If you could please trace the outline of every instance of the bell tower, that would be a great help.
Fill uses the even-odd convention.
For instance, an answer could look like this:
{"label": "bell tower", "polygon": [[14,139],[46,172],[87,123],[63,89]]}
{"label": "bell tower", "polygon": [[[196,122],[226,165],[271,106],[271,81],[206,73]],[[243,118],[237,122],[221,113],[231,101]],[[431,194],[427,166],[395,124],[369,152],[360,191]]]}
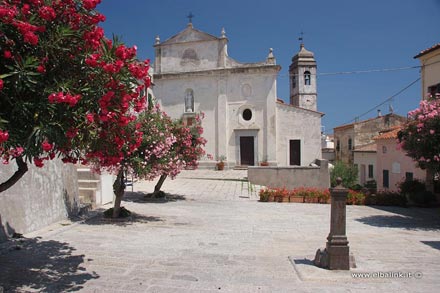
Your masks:
{"label": "bell tower", "polygon": [[292,105],[311,110],[317,111],[317,80],[316,75],[317,67],[313,52],[308,51],[305,47],[303,43],[301,43],[300,50],[292,59],[292,63],[289,68],[290,98],[290,102]]}

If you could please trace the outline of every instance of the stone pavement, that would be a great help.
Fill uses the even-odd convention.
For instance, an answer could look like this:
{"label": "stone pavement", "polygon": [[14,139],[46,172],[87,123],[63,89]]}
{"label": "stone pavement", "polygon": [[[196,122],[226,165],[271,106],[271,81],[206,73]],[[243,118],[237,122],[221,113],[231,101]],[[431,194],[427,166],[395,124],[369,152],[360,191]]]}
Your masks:
{"label": "stone pavement", "polygon": [[[253,186],[244,181],[246,171],[233,171],[217,172],[200,170],[183,172],[176,180],[166,180],[163,189],[170,194],[167,200],[145,200],[142,195],[153,190],[154,182],[135,182],[134,192],[128,192],[123,205],[134,212],[132,219],[114,222],[105,219],[98,215],[84,222],[63,222],[27,235],[26,239],[0,251],[0,284],[6,292],[64,292],[69,291],[92,292],[437,292],[440,285],[440,209],[391,208],[347,206],[348,239],[358,267],[351,271],[328,271],[311,266],[311,262],[317,249],[324,246],[329,230],[329,205],[301,204],[261,203],[257,201],[258,186]],[[352,273],[371,273],[375,278],[353,277]],[[384,274],[394,273],[393,277]]]}

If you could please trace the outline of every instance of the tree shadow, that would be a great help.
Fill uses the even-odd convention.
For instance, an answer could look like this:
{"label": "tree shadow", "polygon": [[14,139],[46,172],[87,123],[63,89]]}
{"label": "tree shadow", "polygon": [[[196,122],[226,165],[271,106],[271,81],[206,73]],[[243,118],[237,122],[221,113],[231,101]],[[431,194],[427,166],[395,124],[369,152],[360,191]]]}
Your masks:
{"label": "tree shadow", "polygon": [[67,244],[52,240],[48,241],[42,241],[40,237],[35,238],[22,238],[9,241],[0,251],[0,264],[1,269],[0,278],[0,293],[2,288],[6,292],[27,292],[31,291],[52,292],[62,292],[77,291],[83,288],[83,285],[89,280],[99,278],[96,273],[88,273],[81,265],[84,261],[85,255],[74,255],[75,249]]}
{"label": "tree shadow", "polygon": [[387,215],[375,215],[356,219],[356,221],[372,226],[380,227],[397,228],[409,230],[439,231],[440,231],[440,216],[439,209],[413,208],[389,207],[381,207],[375,206],[374,208],[392,213]]}
{"label": "tree shadow", "polygon": [[124,227],[139,223],[165,222],[160,217],[146,216],[132,212],[130,216],[125,218],[119,218],[115,219],[111,218],[106,218],[103,213],[96,214],[98,215],[85,221],[84,224],[89,225],[111,225],[120,226]]}
{"label": "tree shadow", "polygon": [[165,193],[165,195],[166,196],[153,198],[149,196],[149,194],[142,192],[125,192],[123,200],[128,202],[143,203],[151,203],[162,204],[170,202],[183,201],[187,200],[185,196],[174,194]]}
{"label": "tree shadow", "polygon": [[430,246],[435,249],[440,250],[440,241],[420,241],[423,243],[429,246]]}
{"label": "tree shadow", "polygon": [[[0,216],[0,243],[1,243],[7,240],[10,233],[8,230],[13,229],[11,228],[10,227],[8,222],[6,222],[6,227],[4,227],[2,222],[1,213]],[[15,232],[15,231],[16,230],[12,231]]]}

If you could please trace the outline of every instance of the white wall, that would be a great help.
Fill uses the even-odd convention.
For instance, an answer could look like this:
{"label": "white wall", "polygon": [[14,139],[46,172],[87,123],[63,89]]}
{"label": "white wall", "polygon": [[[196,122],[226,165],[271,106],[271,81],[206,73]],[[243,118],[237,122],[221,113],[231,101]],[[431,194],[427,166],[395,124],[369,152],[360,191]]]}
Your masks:
{"label": "white wall", "polygon": [[[45,167],[39,168],[29,165],[29,171],[12,187],[0,194],[0,235],[3,229],[7,233],[15,232],[20,233],[27,233],[41,228],[58,221],[65,219],[70,215],[75,215],[78,211],[79,205],[77,175],[75,167],[71,164],[64,164],[59,160],[45,162]],[[17,170],[15,162],[8,165],[0,164],[0,181],[4,182]]]}
{"label": "white wall", "polygon": [[[262,161],[264,156],[272,161],[276,160],[275,143],[271,143],[276,140],[275,106],[276,96],[276,71],[272,67],[269,72],[257,73],[250,73],[210,72],[210,74],[196,75],[192,73],[167,76],[155,80],[154,92],[165,112],[175,119],[181,118],[184,111],[184,98],[186,89],[192,89],[194,93],[195,112],[202,112],[206,115],[202,123],[204,130],[203,136],[207,139],[206,152],[217,157],[221,155],[225,155],[229,164],[233,166],[239,163],[239,142],[237,145],[237,136],[249,134],[239,134],[249,129],[256,138],[256,144],[255,151],[256,155],[255,162]],[[247,108],[252,110],[252,118],[249,122],[242,119],[242,111]]]}
{"label": "white wall", "polygon": [[277,138],[276,142],[277,146],[277,159],[280,166],[289,166],[289,140],[301,140],[301,166],[307,166],[316,159],[321,159],[322,155],[321,148],[321,113],[302,109],[288,105],[277,103]]}
{"label": "white wall", "polygon": [[423,65],[421,73],[422,82],[421,95],[423,97],[425,97],[428,91],[428,87],[435,85],[440,83],[440,48],[436,50],[425,55],[420,57],[421,64]]}
{"label": "white wall", "polygon": [[[353,163],[358,165],[358,183],[362,185],[363,185],[368,181],[372,180],[376,180],[377,182],[376,173],[376,152],[367,152],[355,151],[354,154],[354,161]],[[369,165],[373,165],[373,177],[369,177],[368,171]],[[366,168],[362,171],[362,165]],[[363,177],[364,175],[364,179],[363,181]]]}

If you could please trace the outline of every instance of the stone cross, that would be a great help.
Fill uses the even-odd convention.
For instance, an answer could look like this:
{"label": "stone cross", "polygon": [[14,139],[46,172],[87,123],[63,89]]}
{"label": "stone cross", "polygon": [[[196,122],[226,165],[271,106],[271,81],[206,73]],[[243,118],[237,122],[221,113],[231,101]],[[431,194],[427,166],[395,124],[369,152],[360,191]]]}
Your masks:
{"label": "stone cross", "polygon": [[189,19],[189,23],[192,23],[192,18],[193,18],[196,16],[191,13],[193,12],[190,12],[187,17]]}

